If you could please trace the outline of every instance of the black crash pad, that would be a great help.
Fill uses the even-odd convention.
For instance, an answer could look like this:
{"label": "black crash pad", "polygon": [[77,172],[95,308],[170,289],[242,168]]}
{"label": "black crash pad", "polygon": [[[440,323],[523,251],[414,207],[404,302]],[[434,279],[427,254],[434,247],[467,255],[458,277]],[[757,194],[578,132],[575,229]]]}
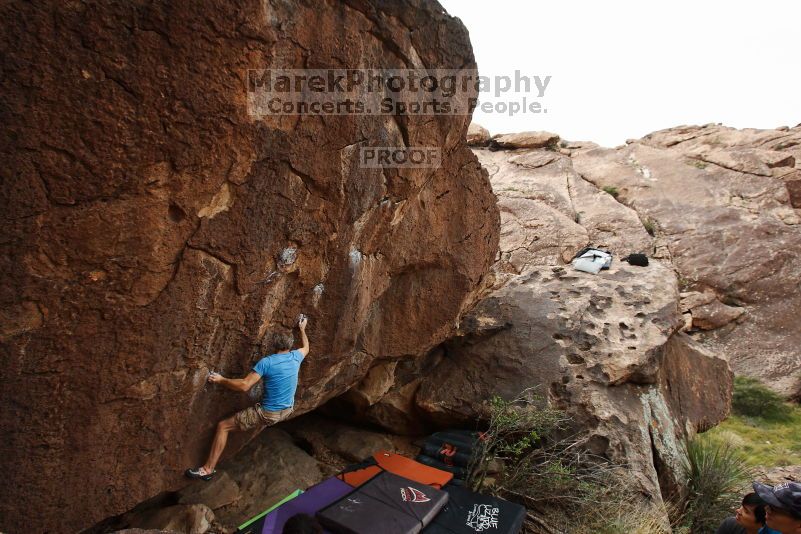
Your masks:
{"label": "black crash pad", "polygon": [[463,487],[448,485],[445,489],[449,496],[448,502],[430,525],[424,529],[423,534],[473,534],[477,533],[500,534],[519,534],[526,516],[526,511],[523,506],[498,498],[473,492]]}

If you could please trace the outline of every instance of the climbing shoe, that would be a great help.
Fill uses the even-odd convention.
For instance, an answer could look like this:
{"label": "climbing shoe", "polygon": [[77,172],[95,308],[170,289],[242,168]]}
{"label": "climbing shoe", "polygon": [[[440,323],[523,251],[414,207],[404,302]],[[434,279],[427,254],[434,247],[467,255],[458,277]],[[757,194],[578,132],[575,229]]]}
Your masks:
{"label": "climbing shoe", "polygon": [[184,474],[189,478],[196,479],[200,479],[206,481],[210,481],[213,477],[216,472],[217,471],[213,469],[211,473],[206,473],[202,467],[194,469],[187,469]]}

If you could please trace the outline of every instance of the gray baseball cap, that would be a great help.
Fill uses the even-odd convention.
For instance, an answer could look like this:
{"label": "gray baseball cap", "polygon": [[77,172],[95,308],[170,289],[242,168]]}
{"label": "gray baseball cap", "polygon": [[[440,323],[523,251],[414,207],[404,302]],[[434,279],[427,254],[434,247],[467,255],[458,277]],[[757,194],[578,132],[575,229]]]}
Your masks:
{"label": "gray baseball cap", "polygon": [[786,482],[773,486],[768,485],[757,482],[753,482],[753,490],[768,504],[772,507],[782,509],[786,511],[795,517],[801,519],[801,483],[797,482]]}

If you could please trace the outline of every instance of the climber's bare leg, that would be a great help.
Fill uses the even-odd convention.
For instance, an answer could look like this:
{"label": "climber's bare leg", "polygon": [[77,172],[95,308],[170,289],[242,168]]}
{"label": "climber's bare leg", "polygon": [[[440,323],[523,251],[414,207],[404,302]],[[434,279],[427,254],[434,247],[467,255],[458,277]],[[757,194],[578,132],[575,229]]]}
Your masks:
{"label": "climber's bare leg", "polygon": [[227,442],[228,434],[231,430],[236,430],[237,426],[233,416],[223,420],[218,423],[214,439],[212,443],[211,450],[207,462],[202,466],[206,474],[210,473],[214,470],[225,447]]}

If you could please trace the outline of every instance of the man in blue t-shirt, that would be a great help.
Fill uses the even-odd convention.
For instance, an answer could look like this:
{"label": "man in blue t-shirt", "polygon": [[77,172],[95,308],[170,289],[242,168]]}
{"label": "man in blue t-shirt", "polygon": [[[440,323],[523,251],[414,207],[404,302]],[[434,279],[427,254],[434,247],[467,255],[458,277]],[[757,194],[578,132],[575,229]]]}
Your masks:
{"label": "man in blue t-shirt", "polygon": [[231,430],[245,431],[272,425],[287,418],[293,411],[295,391],[297,387],[299,370],[301,363],[309,351],[309,342],[305,330],[307,323],[306,317],[302,315],[298,323],[302,345],[299,349],[290,350],[294,341],[292,335],[287,333],[276,333],[273,338],[276,353],[264,357],[256,363],[249,374],[243,379],[226,378],[216,373],[210,373],[208,381],[221,384],[235,391],[248,392],[259,380],[263,381],[263,397],[260,402],[239,412],[232,416],[219,422],[207,462],[197,469],[188,469],[185,473],[187,477],[210,481],[215,473],[215,467],[226,445],[228,434]]}

